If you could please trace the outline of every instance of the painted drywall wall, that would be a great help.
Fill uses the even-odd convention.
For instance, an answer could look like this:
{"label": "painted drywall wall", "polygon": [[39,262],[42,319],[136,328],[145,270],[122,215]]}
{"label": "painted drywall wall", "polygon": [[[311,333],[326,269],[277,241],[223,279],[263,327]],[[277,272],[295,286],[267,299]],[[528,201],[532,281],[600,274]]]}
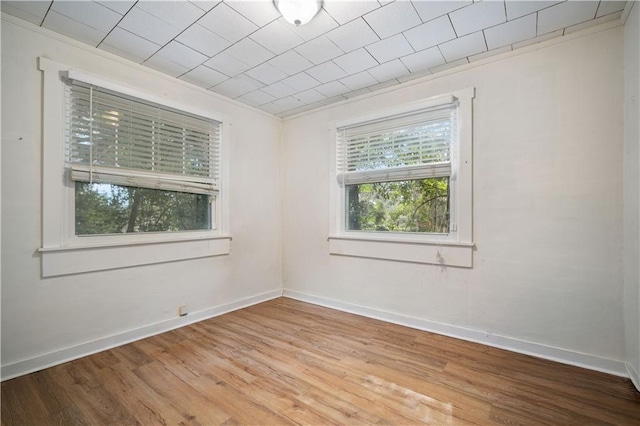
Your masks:
{"label": "painted drywall wall", "polygon": [[[2,31],[2,357],[3,367],[89,342],[176,318],[178,306],[187,304],[191,312],[199,312],[281,288],[281,222],[279,170],[281,123],[279,119],[243,107],[176,80],[87,48],[82,48],[72,41],[61,41],[28,24],[17,24],[14,19],[3,18]],[[46,279],[40,279],[40,258],[36,250],[41,246],[41,168],[42,76],[36,65],[40,55],[79,69],[108,77],[113,80],[202,110],[225,114],[232,123],[230,166],[231,208],[230,228],[233,241],[230,255]]]}
{"label": "painted drywall wall", "polygon": [[[622,29],[617,27],[541,45],[406,87],[285,120],[284,124],[283,169],[283,229],[284,289],[322,299],[427,321],[445,323],[563,349],[621,363],[624,359],[622,299],[622,125],[623,121],[622,70]],[[468,87],[475,87],[473,159],[475,265],[468,269],[328,255],[327,237],[329,233],[329,196],[330,148],[328,124]]]}
{"label": "painted drywall wall", "polygon": [[624,106],[625,110],[624,141],[624,266],[624,318],[626,351],[626,361],[630,376],[640,390],[640,250],[640,211],[639,207],[640,193],[640,110],[638,105],[640,101],[640,21],[640,7],[635,3],[624,26]]}

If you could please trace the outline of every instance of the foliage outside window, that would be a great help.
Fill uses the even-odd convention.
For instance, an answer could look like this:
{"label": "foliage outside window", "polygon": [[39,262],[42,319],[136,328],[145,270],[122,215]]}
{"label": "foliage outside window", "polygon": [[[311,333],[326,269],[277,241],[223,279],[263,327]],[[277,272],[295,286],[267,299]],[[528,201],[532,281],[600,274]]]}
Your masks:
{"label": "foliage outside window", "polygon": [[444,177],[414,180],[387,182],[380,182],[352,185],[347,185],[345,192],[346,196],[347,216],[346,224],[347,230],[434,233],[447,234],[449,230],[449,178]]}
{"label": "foliage outside window", "polygon": [[362,122],[338,128],[338,182],[344,189],[344,227],[346,231],[421,233],[436,234],[449,234],[451,230],[451,193],[452,159],[457,131],[457,102],[371,121]]}
{"label": "foliage outside window", "polygon": [[111,234],[145,232],[157,232],[211,229],[211,204],[209,195],[106,184],[82,182],[75,182],[75,231],[77,235]]}
{"label": "foliage outside window", "polygon": [[69,81],[66,86],[67,110],[68,169],[71,180],[75,182],[75,235],[84,235],[209,230],[214,227],[212,206],[218,193],[218,166],[221,123],[77,81]]}

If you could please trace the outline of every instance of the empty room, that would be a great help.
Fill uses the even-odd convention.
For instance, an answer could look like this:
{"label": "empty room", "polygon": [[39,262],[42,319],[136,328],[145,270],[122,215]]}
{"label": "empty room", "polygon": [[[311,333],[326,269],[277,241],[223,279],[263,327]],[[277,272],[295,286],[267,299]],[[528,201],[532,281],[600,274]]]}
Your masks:
{"label": "empty room", "polygon": [[383,424],[480,425],[640,425],[640,6],[634,1],[225,0],[219,1],[1,1],[1,352],[1,425],[178,425]]}

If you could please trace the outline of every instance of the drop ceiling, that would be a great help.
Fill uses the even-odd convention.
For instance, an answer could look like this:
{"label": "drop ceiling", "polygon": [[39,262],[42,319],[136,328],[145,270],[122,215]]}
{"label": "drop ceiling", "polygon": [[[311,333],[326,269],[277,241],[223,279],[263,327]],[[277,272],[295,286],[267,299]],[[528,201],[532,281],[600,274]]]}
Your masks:
{"label": "drop ceiling", "polygon": [[435,1],[379,0],[349,1],[325,0],[319,14],[308,24],[296,27],[285,21],[270,0],[256,1],[56,1],[2,1],[1,8],[3,12],[98,48],[278,116],[284,117],[390,86],[554,37],[559,37],[589,26],[620,19],[626,1]]}

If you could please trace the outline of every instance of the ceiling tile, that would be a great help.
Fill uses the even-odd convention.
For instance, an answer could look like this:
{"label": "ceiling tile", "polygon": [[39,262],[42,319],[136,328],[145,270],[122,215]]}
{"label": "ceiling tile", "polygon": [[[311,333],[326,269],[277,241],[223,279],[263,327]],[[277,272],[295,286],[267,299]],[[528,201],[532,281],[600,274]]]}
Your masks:
{"label": "ceiling tile", "polygon": [[281,22],[280,20],[275,20],[253,33],[250,37],[252,39],[276,54],[280,54],[301,44],[305,41],[293,32],[290,24]]}
{"label": "ceiling tile", "polygon": [[314,87],[319,85],[319,82],[307,74],[303,72],[283,80],[281,82],[298,92],[303,91]]}
{"label": "ceiling tile", "polygon": [[188,69],[192,69],[201,64],[208,58],[206,56],[176,41],[171,41],[156,53],[156,54]]}
{"label": "ceiling tile", "polygon": [[367,87],[364,88],[346,93],[343,96],[346,98],[352,98],[357,97],[362,95],[367,94],[371,92]]}
{"label": "ceiling tile", "polygon": [[190,2],[201,9],[206,12],[210,11],[212,8],[219,4],[222,0],[214,0],[210,1],[204,0],[189,0]]}
{"label": "ceiling tile", "polygon": [[122,15],[126,14],[136,2],[135,0],[113,0],[109,1],[100,1],[96,2]]}
{"label": "ceiling tile", "polygon": [[194,24],[179,35],[176,40],[210,57],[214,56],[230,46],[230,42],[202,26],[198,24]]}
{"label": "ceiling tile", "polygon": [[530,14],[518,19],[502,24],[484,30],[485,37],[488,49],[493,49],[532,38],[536,37],[536,24],[537,20],[535,14]]}
{"label": "ceiling tile", "polygon": [[244,38],[223,52],[243,62],[252,67],[268,60],[274,56],[274,54],[249,38]]}
{"label": "ceiling tile", "polygon": [[252,22],[225,4],[220,3],[200,19],[198,23],[232,43],[237,42],[255,31],[258,27]]}
{"label": "ceiling tile", "polygon": [[414,53],[414,50],[402,34],[397,34],[397,35],[381,40],[366,47],[366,49],[379,63],[383,63],[399,57]]}
{"label": "ceiling tile", "polygon": [[189,69],[170,60],[162,56],[158,55],[154,55],[147,60],[142,64],[174,77],[177,77],[189,71]]}
{"label": "ceiling tile", "polygon": [[362,48],[334,59],[333,61],[348,74],[353,74],[378,65],[378,62],[363,48]]}
{"label": "ceiling tile", "polygon": [[444,63],[445,61],[437,46],[432,48],[423,50],[419,52],[401,58],[401,60],[406,67],[413,73],[425,70],[432,67]]}
{"label": "ceiling tile", "polygon": [[554,38],[562,36],[564,32],[564,28],[556,31],[539,36],[535,37],[535,38],[516,43],[513,44],[513,49],[524,47],[534,44],[549,40]]}
{"label": "ceiling tile", "polygon": [[191,3],[186,1],[162,1],[146,0],[137,2],[135,7],[141,9],[181,30],[185,29],[205,13],[202,9]]}
{"label": "ceiling tile", "polygon": [[279,105],[275,105],[274,103],[269,103],[260,106],[260,109],[267,112],[272,114],[276,114],[276,115],[284,111],[285,109],[284,107]]}
{"label": "ceiling tile", "polygon": [[512,45],[508,45],[503,47],[496,49],[491,50],[474,55],[473,55],[468,58],[470,63],[471,62],[478,61],[493,56],[503,53],[504,53],[512,51]]}
{"label": "ceiling tile", "polygon": [[320,9],[317,15],[307,24],[298,26],[297,27],[287,22],[284,18],[280,18],[281,22],[285,23],[291,27],[292,31],[305,40],[311,40],[339,26],[334,19],[323,9]]}
{"label": "ceiling tile", "polygon": [[596,17],[600,17],[614,13],[623,10],[626,4],[626,1],[600,1],[596,16]]}
{"label": "ceiling tile", "polygon": [[300,107],[285,111],[285,112],[278,114],[278,116],[282,118],[286,116],[286,117],[293,116],[300,113],[314,109],[319,102],[312,104],[304,104]]}
{"label": "ceiling tile", "polygon": [[367,88],[373,92],[374,91],[375,91],[400,84],[400,83],[397,79],[393,79],[371,86]]}
{"label": "ceiling tile", "polygon": [[229,76],[234,76],[241,73],[246,71],[252,68],[243,62],[236,59],[227,53],[226,52],[222,52],[215,56],[204,63],[204,65],[223,73]]}
{"label": "ceiling tile", "polygon": [[349,52],[379,40],[380,39],[363,19],[357,19],[333,30],[327,34],[327,37],[335,44],[345,52]]}
{"label": "ceiling tile", "polygon": [[193,84],[195,84],[206,89],[218,84],[228,79],[229,77],[203,65],[200,65],[180,77],[180,79],[184,80]]}
{"label": "ceiling tile", "polygon": [[274,101],[276,98],[264,92],[263,90],[259,89],[246,94],[242,96],[237,100],[247,103],[253,106],[257,106]]}
{"label": "ceiling tile", "polygon": [[378,83],[378,81],[366,71],[358,73],[339,80],[342,83],[348,87],[353,90],[357,90],[369,86],[374,85]]}
{"label": "ceiling tile", "polygon": [[125,51],[110,45],[103,42],[97,47],[104,51],[139,64],[143,62],[147,57],[140,56],[127,51]]}
{"label": "ceiling tile", "polygon": [[350,91],[351,89],[338,81],[331,81],[333,82],[326,83],[313,89],[319,92],[328,97],[331,97],[345,93]]}
{"label": "ceiling tile", "polygon": [[96,47],[107,34],[106,32],[100,31],[67,17],[66,16],[50,10],[47,15],[42,26],[46,28],[92,46]]}
{"label": "ceiling tile", "polygon": [[324,35],[313,40],[309,41],[298,47],[295,50],[304,57],[315,64],[320,64],[339,56],[345,53]]}
{"label": "ceiling tile", "polygon": [[288,76],[296,74],[310,68],[314,65],[301,55],[295,51],[291,50],[270,60],[269,63],[270,64]]}
{"label": "ceiling tile", "polygon": [[507,19],[511,20],[533,13],[551,6],[558,3],[558,1],[506,1],[506,7]]}
{"label": "ceiling tile", "polygon": [[310,104],[322,100],[326,98],[326,96],[318,92],[314,89],[310,89],[296,94],[292,96],[300,101],[304,104]]}
{"label": "ceiling tile", "polygon": [[575,32],[580,31],[593,26],[600,25],[607,22],[618,20],[622,17],[622,11],[618,11],[595,19],[586,21],[582,23],[571,26],[564,29],[563,35],[568,35]]}
{"label": "ceiling tile", "polygon": [[202,1],[113,0],[95,1],[60,0],[55,2],[13,1],[0,2],[2,11],[30,21],[63,34],[191,83],[282,116],[352,97],[449,69],[611,20],[618,19],[626,1],[570,1],[488,0],[480,1],[402,0],[326,0],[316,17],[306,25],[297,27],[286,22],[270,0],[222,0]]}
{"label": "ceiling tile", "polygon": [[296,92],[294,89],[286,85],[281,82],[277,82],[265,87],[261,89],[266,93],[276,98],[280,98],[288,96]]}
{"label": "ceiling tile", "polygon": [[271,0],[257,0],[252,1],[240,0],[227,0],[225,3],[239,13],[257,25],[261,27],[279,18],[281,15]]}
{"label": "ceiling tile", "polygon": [[538,35],[544,34],[589,20],[594,18],[598,7],[598,2],[592,1],[567,1],[540,11],[538,14]]}
{"label": "ceiling tile", "polygon": [[461,66],[461,65],[465,65],[469,63],[469,60],[465,57],[457,60],[430,68],[431,73],[433,74]]}
{"label": "ceiling tile", "polygon": [[449,62],[465,57],[473,55],[487,50],[485,40],[482,31],[480,31],[450,41],[442,44],[439,47],[446,61]]}
{"label": "ceiling tile", "polygon": [[406,38],[413,48],[417,51],[432,47],[436,45],[456,38],[456,36],[448,16],[443,16],[413,28],[403,33]]}
{"label": "ceiling tile", "polygon": [[274,104],[282,107],[284,111],[285,111],[299,107],[303,105],[303,103],[299,100],[292,96],[290,96],[271,102]]}
{"label": "ceiling tile", "polygon": [[263,83],[268,85],[287,77],[289,75],[284,73],[268,63],[264,63],[246,72],[246,74],[255,79]]}
{"label": "ceiling tile", "polygon": [[333,62],[330,61],[312,68],[306,71],[310,75],[322,83],[326,83],[347,76],[345,72]]}
{"label": "ceiling tile", "polygon": [[176,36],[181,31],[158,18],[141,9],[136,6],[129,11],[120,22],[118,26],[130,32],[140,36],[159,45],[164,45]]}
{"label": "ceiling tile", "polygon": [[449,15],[457,35],[460,37],[506,21],[505,10],[503,1],[482,1],[455,11],[450,13]]}
{"label": "ceiling tile", "polygon": [[51,10],[59,13],[78,22],[82,23],[104,33],[108,33],[122,18],[122,15],[98,3],[90,1],[54,1],[52,5]]}
{"label": "ceiling tile", "polygon": [[211,90],[215,92],[231,98],[235,98],[258,89],[262,87],[263,85],[257,81],[247,76],[241,75],[225,81],[213,87]]}
{"label": "ceiling tile", "polygon": [[353,0],[349,1],[339,0],[325,0],[322,7],[336,21],[340,24],[343,25],[379,7],[379,4],[373,1],[363,1]]}
{"label": "ceiling tile", "polygon": [[11,15],[27,21],[39,26],[40,26],[51,4],[51,1],[2,1],[0,3],[2,11]]}
{"label": "ceiling tile", "polygon": [[426,76],[430,75],[432,74],[430,70],[429,69],[425,69],[418,72],[415,72],[399,77],[396,79],[402,83],[420,78]]}
{"label": "ceiling tile", "polygon": [[407,1],[396,1],[369,13],[363,17],[380,38],[386,38],[404,31],[416,26],[422,23],[411,2]]}
{"label": "ceiling tile", "polygon": [[409,71],[402,62],[401,60],[395,58],[395,60],[388,62],[373,68],[367,70],[376,80],[382,82],[397,78],[401,76],[409,74]]}
{"label": "ceiling tile", "polygon": [[315,105],[318,107],[332,104],[343,101],[347,98],[341,95],[335,95],[337,96],[330,97],[316,103]]}
{"label": "ceiling tile", "polygon": [[98,47],[115,54],[123,54],[128,59],[138,62],[142,62],[148,58],[162,47],[145,39],[118,27],[115,27]]}
{"label": "ceiling tile", "polygon": [[433,1],[413,0],[413,4],[423,22],[426,22],[468,5],[474,4],[472,1]]}

